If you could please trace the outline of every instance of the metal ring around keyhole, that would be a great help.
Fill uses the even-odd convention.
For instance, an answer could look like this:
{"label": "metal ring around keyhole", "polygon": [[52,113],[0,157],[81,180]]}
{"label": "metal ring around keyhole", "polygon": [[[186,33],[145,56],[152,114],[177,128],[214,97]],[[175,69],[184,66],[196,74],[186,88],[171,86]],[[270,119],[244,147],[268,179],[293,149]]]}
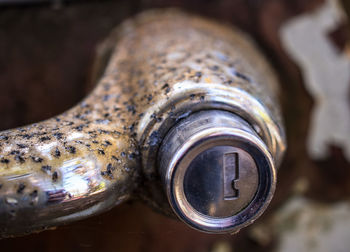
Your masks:
{"label": "metal ring around keyhole", "polygon": [[[218,233],[223,232],[233,232],[247,225],[261,215],[268,204],[274,191],[276,179],[274,164],[265,144],[245,121],[234,114],[222,111],[214,110],[199,112],[187,118],[174,127],[168,134],[164,141],[160,150],[160,171],[169,201],[176,214],[189,225],[202,231]],[[233,181],[238,187],[239,195],[235,195],[232,186]],[[238,168],[240,174],[235,174],[231,168]],[[240,167],[235,167],[232,162],[241,162]],[[231,160],[229,164],[225,164],[225,158]]]}

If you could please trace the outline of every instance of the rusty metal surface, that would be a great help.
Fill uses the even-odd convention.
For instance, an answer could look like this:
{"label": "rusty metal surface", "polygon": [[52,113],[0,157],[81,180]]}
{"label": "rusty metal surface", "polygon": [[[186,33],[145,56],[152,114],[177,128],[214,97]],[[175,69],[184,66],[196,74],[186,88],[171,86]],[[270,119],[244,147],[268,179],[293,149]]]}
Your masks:
{"label": "rusty metal surface", "polygon": [[[276,95],[278,87],[272,71],[259,53],[244,35],[238,31],[203,19],[174,10],[146,12],[126,21],[114,31],[106,43],[112,46],[110,60],[96,87],[89,96],[76,106],[60,115],[39,123],[1,132],[0,194],[4,204],[0,207],[1,217],[1,232],[3,236],[26,233],[77,220],[107,210],[130,197],[136,187],[139,193],[135,196],[143,198],[166,213],[168,208],[166,200],[156,200],[164,195],[156,177],[155,154],[163,136],[175,122],[199,110],[219,108],[239,114],[249,122],[267,145],[276,163],[280,163],[285,149],[284,136]],[[142,155],[146,186],[139,189],[140,155]],[[149,195],[145,194],[147,188],[152,188]]]}
{"label": "rusty metal surface", "polygon": [[[350,191],[349,183],[350,167],[340,148],[330,146],[331,156],[328,160],[314,162],[308,157],[304,143],[306,137],[312,101],[305,89],[299,69],[285,53],[279,39],[278,28],[288,19],[298,14],[311,11],[320,5],[323,1],[290,1],[266,0],[264,1],[167,1],[163,2],[149,1],[140,3],[135,1],[127,2],[82,5],[65,7],[63,11],[40,9],[2,11],[0,17],[4,28],[0,41],[4,50],[0,50],[2,71],[1,80],[2,95],[0,100],[2,119],[1,124],[3,129],[46,118],[63,111],[79,100],[83,95],[81,86],[86,85],[86,73],[90,72],[92,61],[92,52],[98,41],[103,39],[114,25],[137,10],[157,6],[171,6],[175,5],[235,24],[246,31],[256,39],[277,70],[282,87],[283,105],[289,141],[289,151],[279,173],[279,182],[271,210],[256,224],[263,223],[294,193],[294,183],[300,177],[307,178],[308,186],[304,193],[307,197],[329,205],[335,202],[347,199]],[[217,243],[223,242],[230,245],[236,251],[270,251],[278,244],[279,236],[272,236],[267,239],[251,234],[249,230],[245,230],[234,236],[210,236],[193,232],[180,223],[154,213],[146,207],[134,204],[122,206],[105,214],[51,231],[20,238],[4,240],[0,242],[1,249],[36,250],[60,251],[64,249],[111,251],[115,249],[116,242],[122,251],[187,251],[199,251],[215,249]],[[348,36],[348,26],[345,24],[330,34],[330,38],[343,50]],[[56,27],[52,30],[43,30],[41,21],[45,21],[47,27]],[[51,82],[47,82],[48,75],[39,73],[49,70]],[[53,43],[45,43],[45,37],[52,38]],[[67,50],[68,44],[78,50]],[[68,58],[72,67],[66,68]],[[16,48],[17,54],[8,48]],[[36,101],[40,101],[41,106],[37,106]],[[29,41],[36,41],[28,46]]]}

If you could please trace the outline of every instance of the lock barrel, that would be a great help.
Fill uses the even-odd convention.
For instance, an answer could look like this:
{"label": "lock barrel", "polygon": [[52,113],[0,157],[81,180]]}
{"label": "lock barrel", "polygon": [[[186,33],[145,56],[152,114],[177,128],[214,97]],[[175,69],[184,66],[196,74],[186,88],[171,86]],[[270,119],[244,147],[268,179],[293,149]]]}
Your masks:
{"label": "lock barrel", "polygon": [[185,222],[194,228],[210,233],[234,232],[257,218],[267,206],[275,190],[276,178],[276,172],[274,163],[266,145],[249,124],[239,116],[232,113],[218,110],[209,110],[195,113],[175,125],[166,136],[160,149],[159,158],[159,169],[169,202],[177,215]]}

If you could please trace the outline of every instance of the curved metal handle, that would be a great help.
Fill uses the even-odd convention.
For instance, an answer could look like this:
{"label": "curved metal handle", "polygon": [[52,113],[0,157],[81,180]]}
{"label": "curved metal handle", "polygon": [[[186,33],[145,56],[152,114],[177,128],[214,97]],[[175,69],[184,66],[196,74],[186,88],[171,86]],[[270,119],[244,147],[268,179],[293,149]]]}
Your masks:
{"label": "curved metal handle", "polygon": [[139,158],[139,150],[132,135],[134,131],[133,126],[136,114],[129,89],[127,77],[122,84],[114,79],[122,75],[111,72],[101,79],[93,93],[79,104],[63,114],[45,121],[16,129],[1,132],[0,161],[0,233],[5,235],[25,233],[89,216],[108,209],[130,197],[140,167]]}
{"label": "curved metal handle", "polygon": [[234,112],[249,122],[267,145],[275,162],[279,164],[285,148],[284,134],[276,101],[277,85],[272,72],[263,58],[242,33],[203,19],[174,11],[150,11],[127,21],[114,31],[105,44],[108,51],[113,51],[106,70],[92,93],[78,105],[63,114],[40,123],[6,131],[0,132],[0,236],[22,234],[79,219],[104,211],[131,197],[134,190],[139,187],[141,173],[147,188],[141,196],[163,210],[169,208],[157,176],[156,156],[160,143],[168,130],[179,120],[199,110],[218,109]]}

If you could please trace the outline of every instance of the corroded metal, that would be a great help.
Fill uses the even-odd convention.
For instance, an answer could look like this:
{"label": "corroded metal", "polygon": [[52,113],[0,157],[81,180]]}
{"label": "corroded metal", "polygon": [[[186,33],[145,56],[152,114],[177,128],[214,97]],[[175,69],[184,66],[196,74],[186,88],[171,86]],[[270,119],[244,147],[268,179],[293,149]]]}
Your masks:
{"label": "corroded metal", "polygon": [[78,105],[61,115],[42,122],[0,133],[0,236],[6,236],[27,233],[86,217],[106,210],[134,195],[144,199],[151,205],[167,213],[169,208],[159,180],[156,165],[158,147],[166,133],[176,122],[199,110],[218,109],[234,112],[249,122],[268,147],[275,162],[279,163],[285,149],[285,142],[277,99],[277,84],[272,71],[264,59],[245,35],[238,31],[201,18],[173,11],[149,11],[125,22],[112,33],[105,43],[103,57],[112,51],[105,71],[92,93]]}

